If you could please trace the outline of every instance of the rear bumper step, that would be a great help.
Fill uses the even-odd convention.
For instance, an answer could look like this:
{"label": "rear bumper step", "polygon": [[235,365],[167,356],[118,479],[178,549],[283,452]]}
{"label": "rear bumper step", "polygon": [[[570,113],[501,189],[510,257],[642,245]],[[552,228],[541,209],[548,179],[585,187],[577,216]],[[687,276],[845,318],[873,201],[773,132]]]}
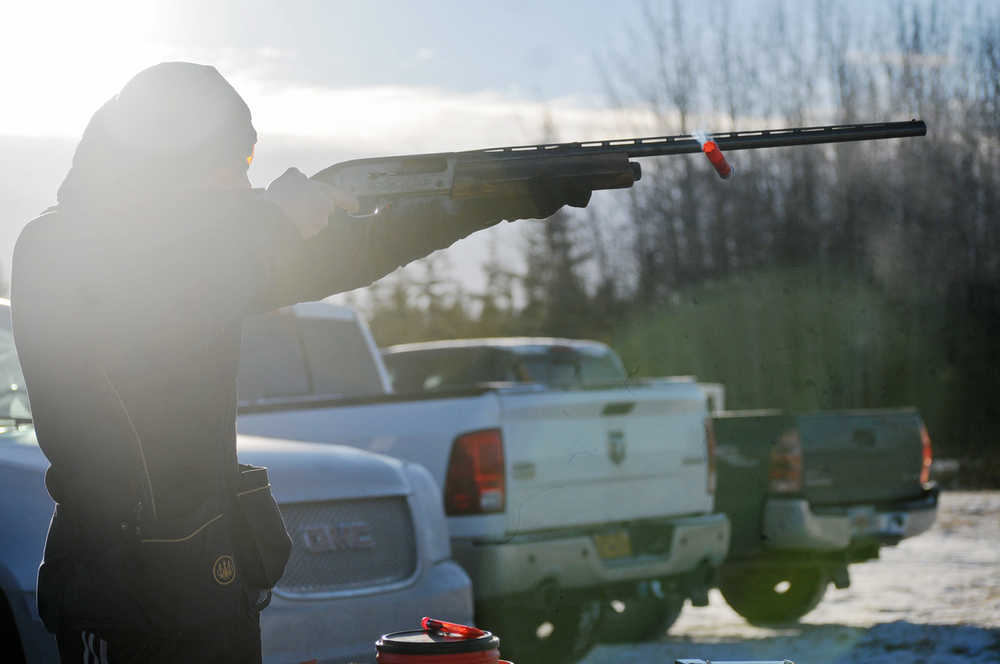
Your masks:
{"label": "rear bumper step", "polygon": [[680,575],[689,572],[706,563],[715,568],[723,562],[729,547],[729,521],[722,513],[668,520],[662,523],[670,538],[669,549],[660,555],[645,554],[608,558],[608,551],[598,544],[599,533],[546,539],[512,537],[508,542],[484,543],[458,538],[452,540],[453,557],[463,566],[472,578],[476,600],[491,599],[528,592],[544,583],[556,583],[560,588],[573,589],[593,588],[626,582]]}
{"label": "rear bumper step", "polygon": [[891,544],[924,532],[932,526],[936,517],[939,491],[936,486],[927,487],[920,497],[888,504],[872,505],[863,504],[813,510],[805,499],[789,498],[772,498],[767,501],[764,511],[763,534],[766,548],[771,551],[800,550],[821,552],[842,550],[861,540],[873,540],[880,543]]}

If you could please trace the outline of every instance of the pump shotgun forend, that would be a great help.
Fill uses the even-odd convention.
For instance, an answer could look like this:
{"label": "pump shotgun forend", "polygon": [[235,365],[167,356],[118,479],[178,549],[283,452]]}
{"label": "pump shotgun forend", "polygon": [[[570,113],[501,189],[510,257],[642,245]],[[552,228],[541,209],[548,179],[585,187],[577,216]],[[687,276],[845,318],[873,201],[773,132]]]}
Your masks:
{"label": "pump shotgun forend", "polygon": [[[533,195],[542,187],[582,190],[629,188],[642,177],[640,165],[630,159],[702,152],[701,143],[690,133],[670,136],[502,147],[456,152],[409,155],[354,160],[335,164],[312,177],[355,196],[366,211],[373,211],[394,200],[419,196],[438,196],[456,199],[520,197]],[[723,151],[926,136],[927,126],[922,120],[713,133],[710,139]]]}

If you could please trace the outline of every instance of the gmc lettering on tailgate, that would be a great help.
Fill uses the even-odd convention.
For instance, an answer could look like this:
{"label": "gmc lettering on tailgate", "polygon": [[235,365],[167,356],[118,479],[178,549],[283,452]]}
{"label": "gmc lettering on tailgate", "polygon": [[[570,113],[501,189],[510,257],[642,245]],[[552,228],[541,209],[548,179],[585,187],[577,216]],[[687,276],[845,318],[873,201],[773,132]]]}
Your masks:
{"label": "gmc lettering on tailgate", "polygon": [[304,546],[309,552],[316,553],[367,550],[374,549],[376,545],[372,532],[371,526],[365,521],[353,521],[349,522],[339,522],[332,524],[303,527],[298,531]]}

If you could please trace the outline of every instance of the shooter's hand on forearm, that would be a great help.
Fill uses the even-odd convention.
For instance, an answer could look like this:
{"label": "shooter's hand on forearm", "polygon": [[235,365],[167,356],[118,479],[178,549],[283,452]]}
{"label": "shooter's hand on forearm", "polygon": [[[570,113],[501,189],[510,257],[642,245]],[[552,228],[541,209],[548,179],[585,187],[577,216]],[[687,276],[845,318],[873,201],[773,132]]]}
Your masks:
{"label": "shooter's hand on forearm", "polygon": [[337,209],[355,213],[358,208],[358,201],[348,193],[341,192],[326,184],[308,178],[296,168],[290,168],[278,178],[271,182],[266,191],[266,198],[277,204],[305,239],[315,235],[327,226],[329,215]]}

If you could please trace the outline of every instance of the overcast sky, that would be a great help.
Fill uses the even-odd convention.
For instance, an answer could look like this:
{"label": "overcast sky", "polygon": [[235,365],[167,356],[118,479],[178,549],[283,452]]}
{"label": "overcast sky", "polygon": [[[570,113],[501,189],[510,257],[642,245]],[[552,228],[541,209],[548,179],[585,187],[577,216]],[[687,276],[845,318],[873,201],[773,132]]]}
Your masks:
{"label": "overcast sky", "polygon": [[[348,157],[469,148],[541,140],[543,119],[548,113],[568,138],[594,138],[614,129],[616,113],[609,110],[594,59],[621,39],[626,26],[639,20],[640,3],[569,0],[548,3],[467,1],[405,2],[262,1],[218,2],[141,1],[91,2],[22,2],[6,4],[0,52],[4,104],[0,104],[0,145],[4,149],[0,188],[0,261],[6,274],[13,243],[23,223],[52,203],[57,185],[67,170],[73,146],[93,111],[140,69],[164,60],[188,60],[216,65],[249,101],[260,136],[251,178],[261,186],[292,164],[310,173]],[[482,259],[483,238],[450,255],[463,270]],[[515,241],[513,232],[501,228],[502,241]]]}
{"label": "overcast sky", "polygon": [[[606,105],[603,84],[594,67],[596,57],[623,39],[623,29],[640,21],[639,2],[610,3],[593,0],[538,2],[311,2],[246,0],[242,2],[137,2],[20,3],[5,10],[5,32],[0,51],[6,69],[3,84],[15,103],[0,107],[0,134],[78,136],[91,112],[140,68],[170,58],[215,64],[250,101],[261,133],[344,138],[372,133],[366,123],[346,124],[342,120],[371,117],[371,125],[380,126],[390,116],[406,126],[414,121],[401,112],[433,103],[451,105],[454,112],[485,112],[489,106],[547,103],[591,109]],[[326,118],[305,102],[310,95],[318,96],[323,110],[336,114]],[[441,144],[450,144],[448,132],[461,127],[442,127]],[[334,97],[351,108],[331,109],[326,106]],[[520,131],[498,128],[499,134],[519,135]]]}
{"label": "overcast sky", "polygon": [[[630,134],[648,119],[638,112],[624,114],[610,103],[597,65],[609,53],[629,54],[640,47],[628,38],[645,20],[640,0],[483,1],[479,0],[390,1],[250,0],[212,2],[208,0],[74,0],[21,2],[5,4],[0,40],[0,149],[0,261],[8,271],[10,250],[23,223],[54,201],[55,190],[67,170],[73,147],[93,111],[140,69],[167,59],[215,64],[249,102],[260,137],[250,178],[260,187],[292,164],[309,173],[346,158],[542,141],[543,118],[550,116],[561,140],[605,138]],[[711,30],[713,24],[735,15],[735,30],[752,30],[754,22],[766,21],[772,2],[684,3],[693,30]],[[449,253],[461,269],[471,269],[482,258],[485,239],[478,238]],[[495,232],[502,244],[515,241],[513,231],[503,228]],[[675,133],[679,128],[646,125],[652,133]],[[847,0],[852,11],[867,11],[862,0]],[[662,11],[667,2],[649,2],[654,11]]]}

